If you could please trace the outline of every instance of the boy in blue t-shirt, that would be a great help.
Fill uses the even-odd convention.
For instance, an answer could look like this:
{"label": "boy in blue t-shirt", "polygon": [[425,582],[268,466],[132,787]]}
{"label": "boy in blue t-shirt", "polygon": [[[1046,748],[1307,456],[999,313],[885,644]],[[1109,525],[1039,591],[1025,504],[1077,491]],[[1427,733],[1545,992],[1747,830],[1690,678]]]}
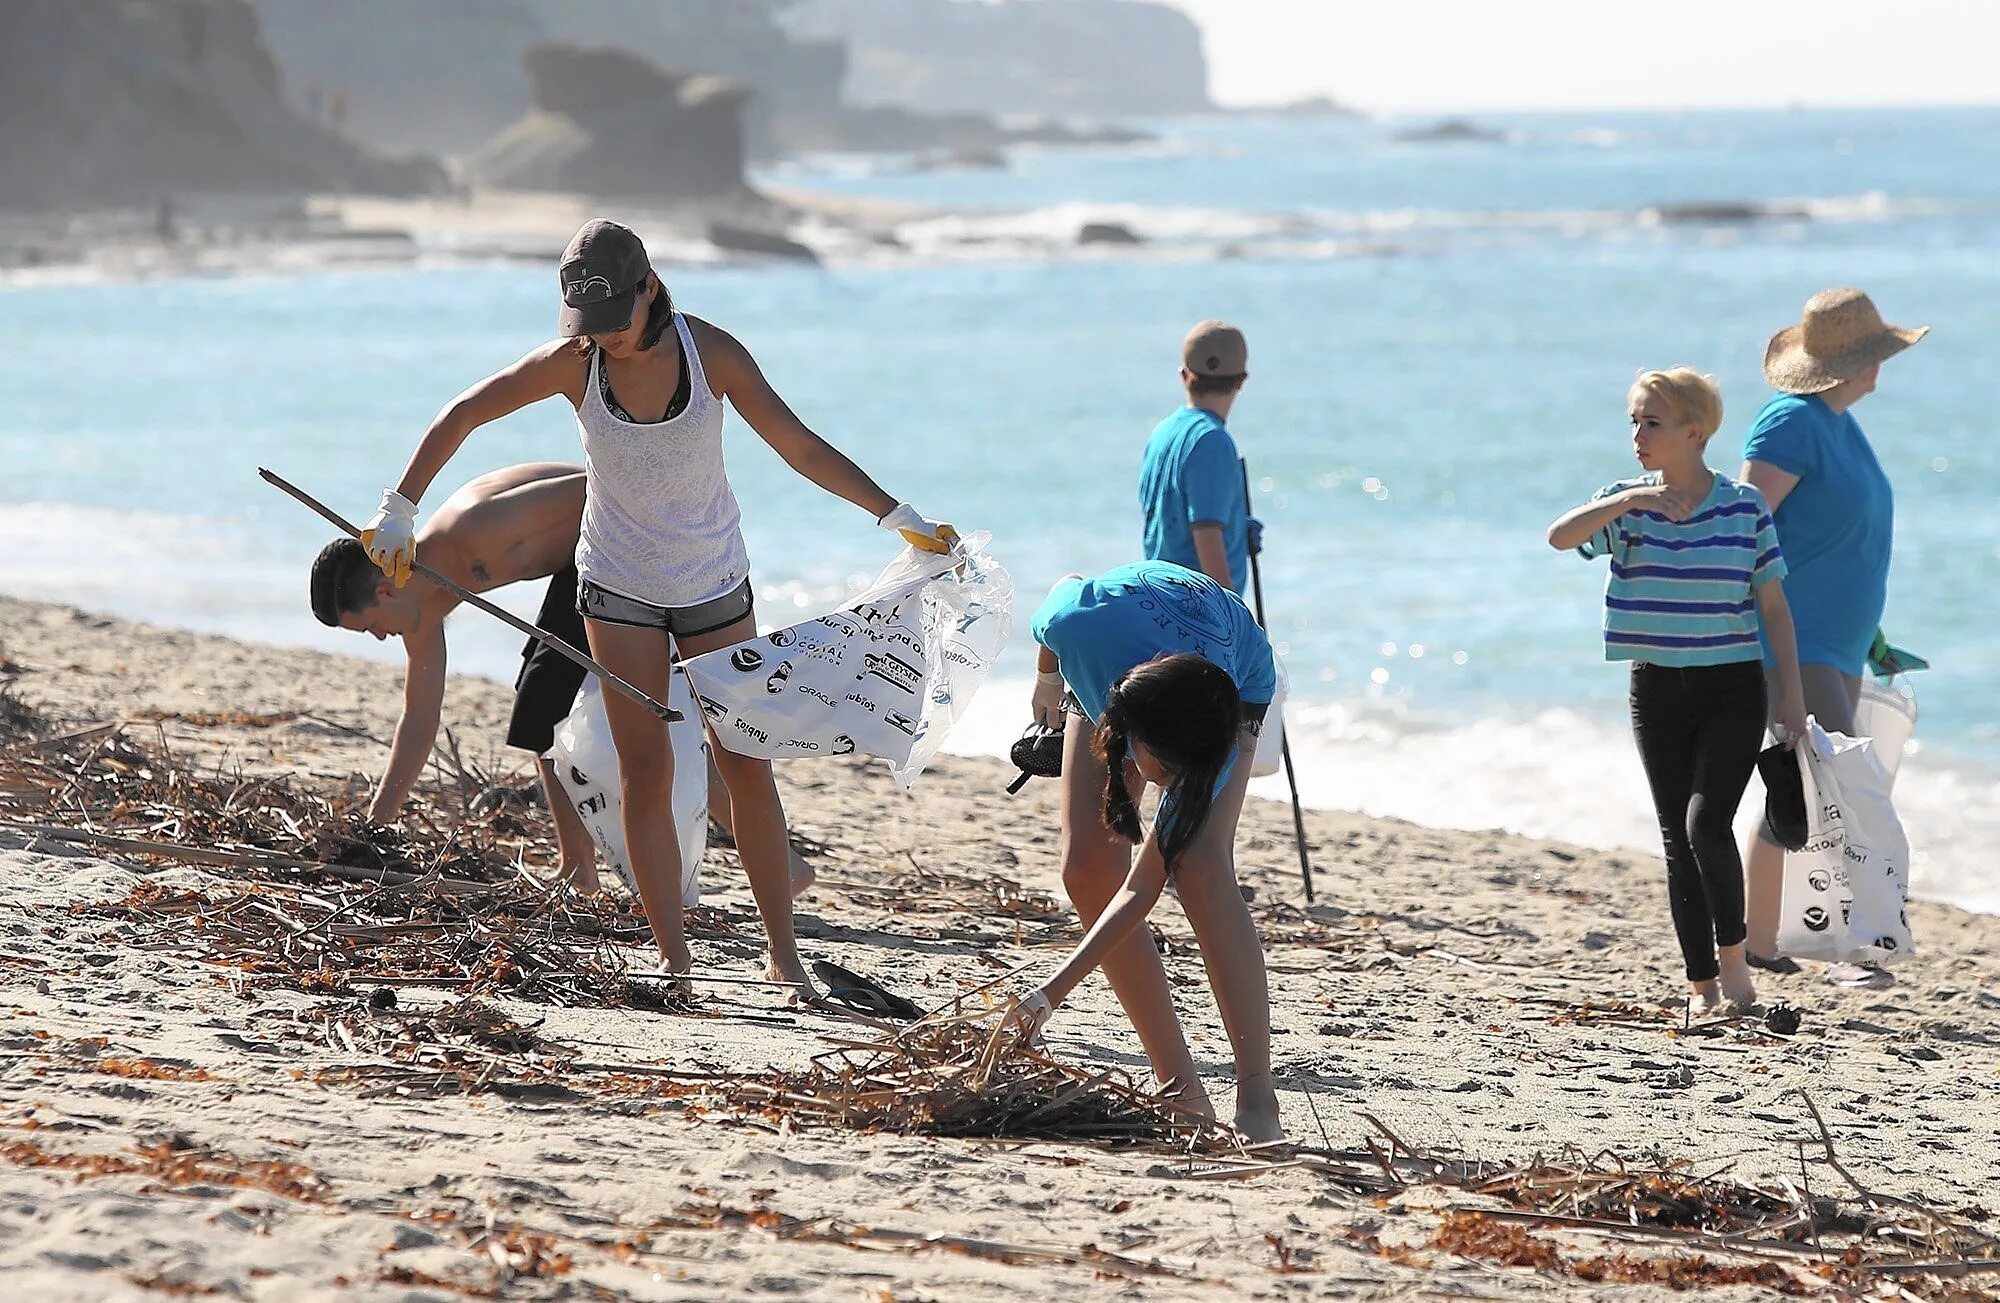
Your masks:
{"label": "boy in blue t-shirt", "polygon": [[1226,426],[1228,414],[1247,377],[1247,345],[1240,329],[1214,319],[1198,324],[1183,341],[1181,376],[1187,403],[1159,424],[1150,437],[1143,455],[1139,488],[1145,558],[1170,562],[1201,572],[1240,595],[1249,579],[1249,562],[1261,527],[1248,515],[1237,448]]}

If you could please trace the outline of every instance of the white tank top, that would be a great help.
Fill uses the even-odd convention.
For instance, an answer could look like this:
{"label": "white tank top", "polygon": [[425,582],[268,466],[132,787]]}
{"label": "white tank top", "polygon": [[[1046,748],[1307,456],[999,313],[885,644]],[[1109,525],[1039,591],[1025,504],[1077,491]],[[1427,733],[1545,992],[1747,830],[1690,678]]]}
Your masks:
{"label": "white tank top", "polygon": [[649,424],[631,423],[613,414],[603,400],[600,383],[601,350],[593,350],[577,420],[586,466],[586,496],[576,556],[579,577],[615,593],[661,607],[691,606],[728,594],[746,579],[749,563],[741,534],[739,507],[725,475],[722,441],[723,405],[711,390],[683,315],[673,314],[684,352],[689,395],[685,409],[671,419]]}

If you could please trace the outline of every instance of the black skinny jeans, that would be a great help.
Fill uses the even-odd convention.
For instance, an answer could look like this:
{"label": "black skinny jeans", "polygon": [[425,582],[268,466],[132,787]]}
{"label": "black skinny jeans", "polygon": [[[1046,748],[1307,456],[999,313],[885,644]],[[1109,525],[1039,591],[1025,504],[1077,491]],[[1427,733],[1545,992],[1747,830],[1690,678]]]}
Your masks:
{"label": "black skinny jeans", "polygon": [[1636,662],[1632,668],[1630,698],[1633,727],[1663,835],[1671,910],[1689,981],[1710,981],[1718,976],[1717,947],[1741,944],[1746,937],[1743,868],[1733,831],[1733,820],[1761,749],[1766,717],[1766,689],[1761,663],[1754,662],[1680,669]]}

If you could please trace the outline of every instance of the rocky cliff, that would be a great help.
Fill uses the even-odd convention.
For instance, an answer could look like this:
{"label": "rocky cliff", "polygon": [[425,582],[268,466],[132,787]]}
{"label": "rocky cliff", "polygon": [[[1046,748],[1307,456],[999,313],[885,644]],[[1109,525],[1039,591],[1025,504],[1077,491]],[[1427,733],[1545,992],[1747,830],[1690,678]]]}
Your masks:
{"label": "rocky cliff", "polygon": [[602,196],[680,202],[746,197],[743,111],[750,94],[740,85],[719,77],[669,74],[622,50],[545,44],[530,47],[523,59],[532,90],[533,110],[467,159],[467,171],[473,181],[501,188],[577,192]]}
{"label": "rocky cliff", "polygon": [[37,210],[98,206],[150,206],[170,197],[194,194],[342,191],[406,194],[439,188],[444,176],[434,163],[391,161],[366,152],[286,106],[279,69],[261,38],[256,13],[245,0],[13,0],[0,9],[0,209]]}
{"label": "rocky cliff", "polygon": [[849,51],[845,98],[855,104],[891,104],[924,111],[1105,117],[1193,113],[1211,110],[1200,30],[1188,16],[1167,4],[1136,0],[1005,0],[1001,4],[962,0],[804,0],[786,15],[787,26],[803,35],[846,40]]}
{"label": "rocky cliff", "polygon": [[709,74],[729,78],[754,92],[743,119],[748,145],[758,155],[782,151],[788,123],[835,114],[847,64],[840,41],[795,37],[775,24],[779,0],[407,0],[358,8],[325,0],[257,0],[276,53],[292,78],[294,105],[325,110],[339,96],[350,133],[381,148],[468,155],[532,108],[536,91],[522,60],[530,47],[546,43],[624,50],[673,75]]}

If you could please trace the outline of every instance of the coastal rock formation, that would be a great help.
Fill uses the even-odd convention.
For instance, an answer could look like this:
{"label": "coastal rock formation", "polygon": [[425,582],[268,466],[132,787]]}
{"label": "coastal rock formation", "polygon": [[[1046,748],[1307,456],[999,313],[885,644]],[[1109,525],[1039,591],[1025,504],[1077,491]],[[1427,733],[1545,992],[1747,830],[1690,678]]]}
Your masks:
{"label": "coastal rock formation", "polygon": [[719,77],[670,74],[623,50],[544,44],[529,48],[523,60],[533,91],[534,109],[466,161],[471,179],[500,188],[573,192],[674,202],[746,197],[743,109],[750,93],[742,87]]}
{"label": "coastal rock formation", "polygon": [[[396,0],[393,21],[358,21],[351,7],[326,0],[255,0],[278,58],[287,71],[294,105],[308,115],[339,122],[355,138],[385,149],[418,150],[453,157],[467,155],[535,107],[535,90],[521,62],[529,47],[545,43],[620,49],[679,75],[712,74],[737,82],[752,92],[743,112],[743,135],[750,157],[764,159],[814,150],[864,149],[874,151],[984,149],[1017,142],[1118,139],[1056,125],[1004,126],[988,115],[898,103],[894,87],[858,96],[842,93],[872,83],[852,72],[849,40],[840,29],[805,30],[785,0]],[[1039,32],[1051,51],[1018,54],[1026,61],[1053,59],[1073,75],[1102,79],[1105,70],[1066,52],[1072,34],[1060,27]],[[1075,95],[1034,91],[998,110],[1012,115],[1079,110]],[[1145,64],[1147,80],[1166,74],[1206,85],[1197,42],[1194,60]],[[943,79],[959,77],[965,52],[940,55]],[[1123,111],[1152,111],[1147,105],[1186,104],[1186,95],[1130,103]],[[1095,11],[1105,0],[1015,8]],[[933,0],[918,0],[925,12],[983,8]],[[1017,68],[1016,83],[1039,88],[1038,76]]]}
{"label": "coastal rock formation", "polygon": [[433,162],[386,160],[361,150],[327,127],[307,120],[284,104],[280,71],[260,35],[256,13],[247,0],[156,0],[140,5],[116,0],[16,0],[0,11],[0,207],[20,210],[106,206],[151,206],[175,195],[329,191],[410,194],[442,188],[443,173]]}
{"label": "coastal rock formation", "polygon": [[792,31],[846,41],[850,52],[845,97],[855,104],[894,104],[923,111],[1048,116],[1125,116],[1197,113],[1211,110],[1201,32],[1192,20],[1171,5],[1140,0],[1065,0],[1061,3],[947,3],[942,0],[803,0],[785,18]]}

